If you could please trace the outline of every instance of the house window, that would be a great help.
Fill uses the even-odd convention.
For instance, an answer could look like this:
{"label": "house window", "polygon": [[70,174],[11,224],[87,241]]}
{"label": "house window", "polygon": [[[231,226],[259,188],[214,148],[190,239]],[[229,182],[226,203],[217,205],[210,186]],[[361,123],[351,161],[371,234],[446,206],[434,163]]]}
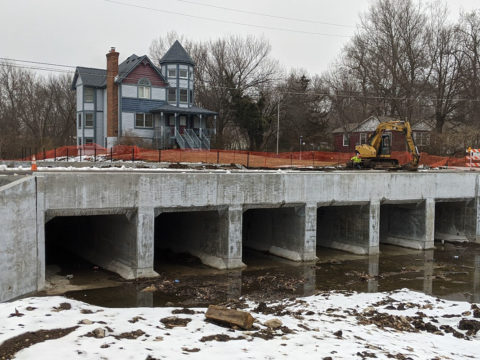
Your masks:
{"label": "house window", "polygon": [[186,126],[186,116],[180,116],[180,126]]}
{"label": "house window", "polygon": [[343,145],[344,147],[348,147],[349,145],[349,138],[348,134],[343,134]]}
{"label": "house window", "polygon": [[85,138],[85,145],[89,145],[93,144],[94,140],[93,142],[93,138]]}
{"label": "house window", "polygon": [[153,128],[153,114],[149,113],[136,113],[135,118],[135,127],[140,128]]}
{"label": "house window", "polygon": [[168,70],[168,77],[176,77],[176,67],[169,67]]}
{"label": "house window", "polygon": [[143,78],[139,80],[138,85],[138,97],[141,98],[150,99],[151,88],[151,84],[149,80],[145,78]]}
{"label": "house window", "polygon": [[416,146],[426,146],[430,145],[430,134],[426,132],[415,132],[414,131],[413,136],[415,143]]}
{"label": "house window", "polygon": [[86,113],[85,116],[85,128],[93,128],[94,124],[94,114],[92,113]]}
{"label": "house window", "polygon": [[188,73],[187,69],[179,69],[179,77],[182,78],[188,78]]}
{"label": "house window", "polygon": [[366,144],[367,142],[367,133],[360,133],[360,144]]}
{"label": "house window", "polygon": [[93,103],[94,101],[94,89],[92,88],[84,87],[84,102],[87,103]]}
{"label": "house window", "polygon": [[78,129],[81,129],[82,125],[82,114],[78,114]]}
{"label": "house window", "polygon": [[168,91],[168,102],[176,102],[176,88],[169,88]]}
{"label": "house window", "polygon": [[175,125],[175,118],[174,116],[170,116],[169,119],[168,124],[169,122],[169,126],[174,127]]}
{"label": "house window", "polygon": [[188,101],[188,90],[186,89],[180,89],[180,103],[187,103]]}

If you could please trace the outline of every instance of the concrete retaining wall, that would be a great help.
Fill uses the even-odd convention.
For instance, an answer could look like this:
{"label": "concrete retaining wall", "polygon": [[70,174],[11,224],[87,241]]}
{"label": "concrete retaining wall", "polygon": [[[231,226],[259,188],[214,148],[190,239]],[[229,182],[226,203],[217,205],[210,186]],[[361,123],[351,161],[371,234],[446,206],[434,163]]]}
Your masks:
{"label": "concrete retaining wall", "polygon": [[0,301],[5,301],[37,290],[37,260],[39,255],[37,246],[36,205],[36,182],[34,176],[15,181],[0,188]]}

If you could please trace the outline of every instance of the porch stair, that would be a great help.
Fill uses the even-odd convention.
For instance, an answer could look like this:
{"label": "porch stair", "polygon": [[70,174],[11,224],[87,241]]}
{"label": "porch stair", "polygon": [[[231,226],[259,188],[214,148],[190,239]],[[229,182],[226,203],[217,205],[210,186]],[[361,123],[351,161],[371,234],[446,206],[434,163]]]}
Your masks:
{"label": "porch stair", "polygon": [[192,140],[194,147],[191,148],[198,149],[202,149],[202,143],[201,141],[193,129],[186,129],[186,133],[189,135]]}

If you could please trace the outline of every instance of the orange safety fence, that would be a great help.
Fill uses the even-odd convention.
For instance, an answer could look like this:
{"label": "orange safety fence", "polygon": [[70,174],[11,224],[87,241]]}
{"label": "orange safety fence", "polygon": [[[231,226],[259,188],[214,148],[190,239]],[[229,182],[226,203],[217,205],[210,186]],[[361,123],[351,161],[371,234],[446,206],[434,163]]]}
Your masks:
{"label": "orange safety fence", "polygon": [[[136,146],[118,145],[108,149],[96,144],[78,146],[66,146],[39,152],[35,154],[37,160],[70,161],[132,161],[165,162],[176,163],[181,162],[215,164],[240,164],[247,167],[254,168],[306,167],[315,167],[343,165],[354,155],[350,153],[317,151],[287,152],[280,153],[260,152],[237,150],[186,150],[175,149],[161,150],[142,148]],[[437,156],[426,153],[420,153],[420,165],[426,165],[430,167],[451,166],[465,166],[465,157],[460,158]],[[390,157],[398,159],[401,165],[411,161],[411,155],[407,152],[393,152]],[[32,160],[30,155],[22,158],[22,160]]]}

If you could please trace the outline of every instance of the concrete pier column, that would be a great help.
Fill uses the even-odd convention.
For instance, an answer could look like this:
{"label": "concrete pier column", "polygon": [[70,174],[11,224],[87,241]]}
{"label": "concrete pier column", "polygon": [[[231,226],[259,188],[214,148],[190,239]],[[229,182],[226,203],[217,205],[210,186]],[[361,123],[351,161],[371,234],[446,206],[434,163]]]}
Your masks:
{"label": "concrete pier column", "polygon": [[243,242],[246,247],[262,251],[266,251],[277,256],[296,261],[312,261],[316,259],[316,213],[317,209],[316,204],[307,204],[307,205],[276,208],[270,208],[252,209],[248,210],[244,213]]}
{"label": "concrete pier column", "polygon": [[378,200],[370,202],[369,211],[368,234],[368,254],[374,255],[379,253],[380,233],[380,204]]}
{"label": "concrete pier column", "polygon": [[135,278],[153,277],[158,275],[154,270],[154,235],[155,213],[154,208],[146,207],[139,207],[137,211],[136,218],[137,229],[136,232],[136,248],[135,257],[136,269],[134,269],[135,274]]}
{"label": "concrete pier column", "polygon": [[218,249],[218,255],[222,260],[226,269],[234,269],[244,267],[246,266],[242,261],[242,232],[243,210],[242,206],[230,206],[225,210],[221,211],[220,215],[222,219],[222,226],[221,237]]}
{"label": "concrete pier column", "polygon": [[[424,249],[434,249],[434,245],[435,223],[435,200],[430,198],[425,200],[425,230]],[[433,253],[432,258],[433,260]]]}

